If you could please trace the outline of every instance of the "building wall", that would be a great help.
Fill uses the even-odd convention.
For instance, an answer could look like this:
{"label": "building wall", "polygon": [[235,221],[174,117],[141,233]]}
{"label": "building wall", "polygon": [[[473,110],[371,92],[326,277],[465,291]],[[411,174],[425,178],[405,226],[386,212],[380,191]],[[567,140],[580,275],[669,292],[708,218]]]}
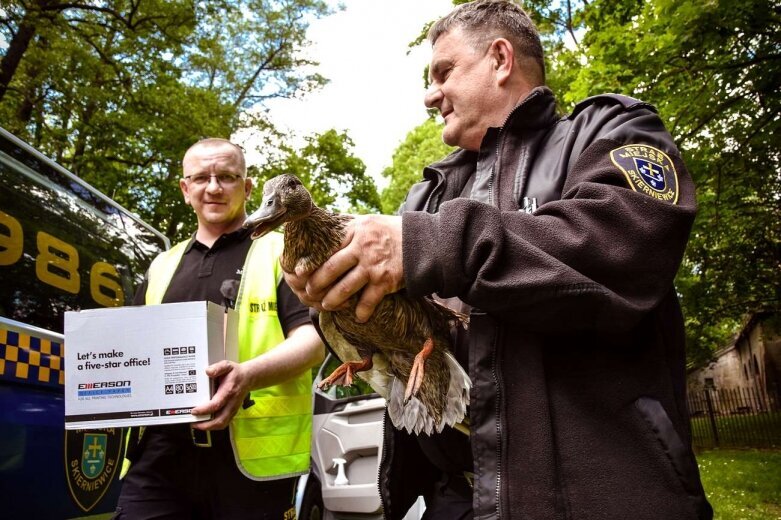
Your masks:
{"label": "building wall", "polygon": [[687,379],[689,391],[702,392],[707,387],[713,389],[734,388],[738,388],[742,386],[743,380],[743,376],[741,368],[741,356],[738,349],[734,347],[730,347],[719,354],[716,360],[703,367],[690,372]]}
{"label": "building wall", "polygon": [[754,316],[738,337],[734,344],[716,353],[715,360],[700,368],[690,371],[687,377],[687,387],[690,395],[700,394],[706,389],[718,391],[746,391],[753,395],[757,393],[757,404],[750,408],[765,408],[765,404],[775,400],[781,389],[781,335],[776,324],[777,319],[770,316],[758,317]]}

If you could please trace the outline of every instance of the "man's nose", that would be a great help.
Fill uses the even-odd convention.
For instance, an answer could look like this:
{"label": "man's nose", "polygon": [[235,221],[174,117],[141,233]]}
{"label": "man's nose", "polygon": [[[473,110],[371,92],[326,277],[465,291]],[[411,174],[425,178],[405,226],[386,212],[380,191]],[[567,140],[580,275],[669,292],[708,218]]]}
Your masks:
{"label": "man's nose", "polygon": [[435,84],[431,84],[427,90],[424,97],[424,103],[427,108],[439,108],[443,96],[439,87],[439,86]]}
{"label": "man's nose", "polygon": [[211,192],[215,192],[220,191],[223,189],[221,185],[218,180],[216,175],[210,175],[208,183],[206,187],[207,191]]}

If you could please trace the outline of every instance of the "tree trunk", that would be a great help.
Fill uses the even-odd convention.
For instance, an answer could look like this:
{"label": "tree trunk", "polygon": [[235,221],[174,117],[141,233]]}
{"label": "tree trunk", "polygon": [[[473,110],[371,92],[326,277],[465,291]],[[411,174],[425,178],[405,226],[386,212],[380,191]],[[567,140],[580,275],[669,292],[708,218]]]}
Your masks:
{"label": "tree trunk", "polygon": [[0,101],[2,101],[10,83],[35,33],[35,25],[32,21],[29,12],[26,12],[24,17],[16,33],[10,43],[7,52],[0,62]]}
{"label": "tree trunk", "polygon": [[9,44],[7,51],[0,62],[0,102],[2,101],[14,76],[16,71],[36,32],[36,23],[40,23],[40,13],[51,8],[52,0],[38,0],[35,6],[26,10],[17,30]]}

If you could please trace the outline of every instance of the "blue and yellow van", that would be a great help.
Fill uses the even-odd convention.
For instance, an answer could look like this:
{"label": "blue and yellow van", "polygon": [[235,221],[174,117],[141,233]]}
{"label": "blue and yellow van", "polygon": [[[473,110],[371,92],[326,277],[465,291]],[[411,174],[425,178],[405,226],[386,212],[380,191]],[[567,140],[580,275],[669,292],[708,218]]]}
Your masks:
{"label": "blue and yellow van", "polygon": [[134,290],[154,256],[170,245],[167,238],[115,202],[0,127],[0,498],[0,518],[32,520],[87,518],[109,518],[119,492],[118,472],[122,457],[122,429],[64,431],[63,366],[67,348],[62,339],[64,311],[130,304]]}

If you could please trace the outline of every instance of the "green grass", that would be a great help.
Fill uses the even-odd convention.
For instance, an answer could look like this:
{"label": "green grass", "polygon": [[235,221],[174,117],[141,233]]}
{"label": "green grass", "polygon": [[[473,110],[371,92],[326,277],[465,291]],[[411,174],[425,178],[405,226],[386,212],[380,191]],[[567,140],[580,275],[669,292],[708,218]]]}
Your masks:
{"label": "green grass", "polygon": [[697,456],[704,488],[715,513],[714,520],[781,520],[781,450],[758,450],[716,449],[700,452]]}

